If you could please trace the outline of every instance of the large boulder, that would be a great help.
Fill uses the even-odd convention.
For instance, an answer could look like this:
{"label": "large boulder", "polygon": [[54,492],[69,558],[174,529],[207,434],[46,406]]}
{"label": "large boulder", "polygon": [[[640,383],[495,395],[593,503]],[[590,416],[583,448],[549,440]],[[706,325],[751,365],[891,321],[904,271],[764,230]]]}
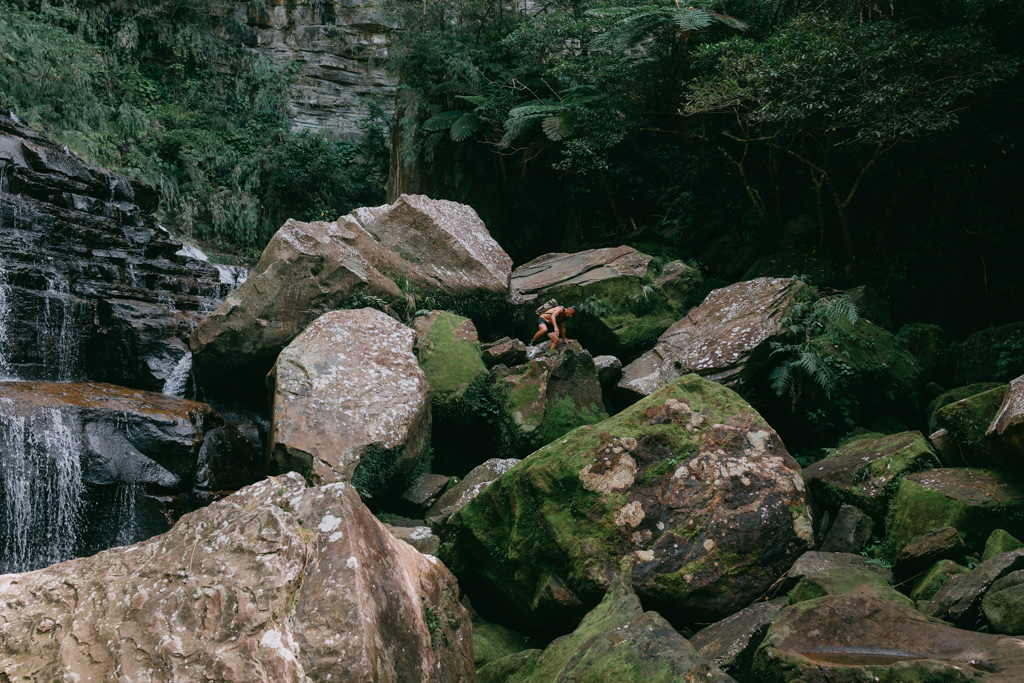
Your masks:
{"label": "large boulder", "polygon": [[883,524],[891,501],[902,478],[907,474],[941,466],[937,456],[933,453],[924,437],[918,432],[904,432],[893,435],[867,434],[851,439],[842,444],[827,457],[804,468],[803,475],[816,502],[835,514],[843,504],[852,505],[869,514],[878,526]]}
{"label": "large boulder", "polygon": [[511,368],[497,367],[492,372],[509,419],[505,421],[507,446],[513,455],[525,455],[581,425],[596,423],[607,417],[598,371],[593,358],[578,342],[572,341],[555,350],[535,355],[527,364]]}
{"label": "large boulder", "polygon": [[504,459],[492,458],[474,468],[463,478],[453,485],[449,485],[446,489],[427,511],[426,520],[433,528],[440,529],[450,518],[490,485],[495,480],[515,465],[519,463],[520,459],[508,458]]}
{"label": "large boulder", "polygon": [[995,529],[1002,528],[1016,535],[1024,534],[1024,494],[1014,480],[995,470],[964,468],[941,468],[910,474],[902,479],[892,502],[886,524],[888,533],[896,543],[901,545],[922,534],[947,526],[957,529],[967,545],[977,551],[981,550],[987,538]]}
{"label": "large boulder", "polygon": [[12,680],[156,680],[185,683],[199,680],[304,682],[309,681],[474,681],[471,626],[453,577],[440,563],[396,539],[364,508],[352,486],[339,483],[308,490],[297,473],[262,481],[181,519],[171,531],[148,541],[29,573],[0,576],[0,669]]}
{"label": "large boulder", "polygon": [[400,493],[421,470],[429,451],[430,418],[429,387],[413,353],[413,331],[380,311],[368,308],[335,311],[322,315],[281,352],[267,381],[274,388],[269,450],[272,472],[299,471],[315,484],[350,480],[363,496],[374,497],[386,492]]}
{"label": "large boulder", "polygon": [[481,668],[478,679],[483,683],[530,683],[536,681],[615,681],[619,683],[672,683],[685,680],[707,681],[711,683],[731,683],[733,679],[713,665],[706,663],[691,644],[684,638],[657,612],[645,611],[626,580],[616,582],[599,605],[586,616],[575,631],[550,643],[542,653],[533,651],[500,659]]}
{"label": "large boulder", "polygon": [[1024,640],[962,630],[927,617],[911,607],[894,602],[860,595],[832,595],[800,603],[784,610],[772,625],[756,654],[753,669],[754,680],[766,683],[808,682],[857,683],[864,681],[1017,681],[1024,678]]}
{"label": "large boulder", "polygon": [[1002,455],[996,447],[996,440],[987,435],[1000,410],[1008,391],[1008,385],[999,386],[969,395],[936,408],[929,419],[929,427],[936,431],[942,430],[940,455],[945,465],[952,467],[970,466],[975,467],[985,467],[995,465]]}
{"label": "large boulder", "polygon": [[468,206],[417,195],[402,195],[394,204],[360,209],[331,222],[303,223],[290,219],[273,237],[247,280],[194,330],[189,343],[195,355],[195,371],[199,381],[214,384],[247,368],[265,373],[278,353],[311,322],[327,311],[374,302],[415,310],[417,295],[436,308],[452,308],[463,313],[494,311],[507,299],[512,260],[492,238],[475,212]]}
{"label": "large boulder", "polygon": [[986,432],[986,436],[993,445],[995,462],[1005,468],[1019,472],[1024,470],[1024,375],[1011,381],[998,413]]}
{"label": "large boulder", "polygon": [[[565,305],[585,303],[584,314],[571,321],[572,336],[581,339],[594,354],[609,354],[633,359],[650,348],[660,335],[694,303],[693,298],[701,283],[701,271],[677,260],[661,266],[649,256],[626,245],[571,253],[548,253],[516,268],[512,275],[511,284],[531,310],[539,302],[554,298]],[[527,315],[531,323],[535,316]]]}
{"label": "large boulder", "polygon": [[4,382],[0,386],[0,507],[6,511],[0,520],[0,573],[32,569],[121,544],[134,542],[167,530],[173,511],[199,489],[237,488],[263,477],[263,455],[209,405],[162,394],[97,383]]}
{"label": "large boulder", "polygon": [[558,633],[575,624],[600,598],[621,569],[627,569],[636,592],[652,607],[668,617],[686,622],[712,621],[732,613],[760,596],[812,542],[812,524],[800,469],[771,428],[738,395],[723,386],[691,375],[675,382],[602,423],[579,428],[533,454],[494,481],[448,521],[441,552],[484,617],[512,623],[526,632]]}
{"label": "large boulder", "polygon": [[414,350],[431,390],[430,397],[432,421],[432,462],[437,470],[461,476],[481,462],[486,447],[467,449],[467,444],[481,445],[499,440],[500,436],[494,413],[499,403],[483,359],[477,330],[470,319],[444,311],[433,311],[416,317],[412,326],[416,333]]}
{"label": "large boulder", "polygon": [[647,395],[682,375],[694,373],[730,386],[740,385],[768,361],[770,340],[783,338],[787,333],[781,321],[799,286],[792,279],[776,278],[759,278],[712,291],[701,304],[671,326],[660,336],[654,348],[625,367],[618,386],[630,395],[636,397]]}
{"label": "large boulder", "polygon": [[153,214],[160,196],[152,187],[82,161],[64,147],[35,133],[0,106],[0,378],[56,381],[95,380],[161,392],[177,366],[188,358],[187,341],[192,328],[234,285],[223,283],[219,271],[198,252],[186,249],[158,225]]}

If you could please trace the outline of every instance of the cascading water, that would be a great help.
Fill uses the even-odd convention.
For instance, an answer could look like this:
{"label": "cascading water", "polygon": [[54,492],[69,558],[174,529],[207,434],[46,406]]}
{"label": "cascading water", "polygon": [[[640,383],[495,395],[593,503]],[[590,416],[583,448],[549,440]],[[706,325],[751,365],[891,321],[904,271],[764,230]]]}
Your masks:
{"label": "cascading water", "polygon": [[60,381],[70,381],[76,378],[79,373],[80,337],[76,322],[75,308],[71,302],[70,289],[66,279],[56,272],[46,276],[47,288],[47,295],[45,299],[43,327],[47,336],[47,352],[45,356],[45,368],[47,377]]}
{"label": "cascading water", "polygon": [[0,573],[27,571],[59,562],[75,557],[80,528],[82,483],[81,460],[82,445],[76,425],[59,410],[51,409],[29,417],[8,415],[0,411],[0,501],[4,515],[0,525]]}
{"label": "cascading water", "polygon": [[13,379],[8,358],[7,346],[8,344],[8,323],[10,316],[10,308],[11,294],[4,265],[0,262],[0,381]]}
{"label": "cascading water", "polygon": [[184,397],[191,374],[192,364],[192,353],[186,352],[178,362],[170,374],[166,379],[162,389],[162,393],[175,396]]}

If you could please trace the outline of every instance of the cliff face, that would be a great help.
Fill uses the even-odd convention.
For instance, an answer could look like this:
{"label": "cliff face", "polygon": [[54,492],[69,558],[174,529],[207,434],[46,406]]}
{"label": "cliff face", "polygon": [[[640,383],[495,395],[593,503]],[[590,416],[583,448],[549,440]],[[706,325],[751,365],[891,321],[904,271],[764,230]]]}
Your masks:
{"label": "cliff face", "polygon": [[366,6],[355,0],[328,2],[324,0],[270,0],[260,7],[247,3],[225,3],[218,12],[237,21],[238,38],[250,54],[267,56],[279,68],[291,65],[297,69],[297,78],[292,86],[289,110],[293,128],[317,131],[331,137],[359,142],[366,136],[361,121],[367,117],[373,104],[377,104],[389,115],[394,109],[395,81],[387,75],[383,66],[390,44],[389,32],[379,8]]}

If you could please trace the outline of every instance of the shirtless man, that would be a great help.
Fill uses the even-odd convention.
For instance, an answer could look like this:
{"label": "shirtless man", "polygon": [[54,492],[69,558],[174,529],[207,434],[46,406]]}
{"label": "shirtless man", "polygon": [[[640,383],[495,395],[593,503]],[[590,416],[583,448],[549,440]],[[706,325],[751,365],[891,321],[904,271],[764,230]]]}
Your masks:
{"label": "shirtless man", "polygon": [[538,318],[538,330],[531,341],[531,345],[546,334],[552,341],[551,350],[555,349],[560,341],[572,341],[565,337],[565,320],[576,314],[576,306],[556,306],[543,312]]}

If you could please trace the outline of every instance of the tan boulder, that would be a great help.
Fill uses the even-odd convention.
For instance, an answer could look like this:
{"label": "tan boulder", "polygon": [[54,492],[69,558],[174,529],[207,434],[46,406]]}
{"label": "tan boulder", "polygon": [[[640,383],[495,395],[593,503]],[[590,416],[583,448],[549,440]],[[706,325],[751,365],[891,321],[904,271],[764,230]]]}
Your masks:
{"label": "tan boulder", "polygon": [[414,195],[402,195],[394,204],[360,209],[335,221],[307,223],[289,220],[274,236],[246,281],[194,329],[190,341],[196,375],[204,384],[237,375],[241,367],[266,371],[279,351],[322,313],[348,306],[361,297],[405,305],[409,290],[441,297],[493,297],[507,299],[512,260],[491,237],[471,206]]}
{"label": "tan boulder", "polygon": [[793,280],[785,278],[759,278],[715,290],[698,306],[663,332],[653,349],[625,367],[618,387],[637,397],[647,395],[682,375],[694,373],[729,386],[738,386],[754,372],[769,355],[768,342],[786,333],[781,321],[781,315],[790,303],[797,288]]}
{"label": "tan boulder", "polygon": [[351,486],[340,483],[309,489],[297,473],[262,481],[181,519],[170,532],[141,543],[28,573],[0,576],[0,669],[10,681],[74,680],[160,682],[229,681],[453,681],[474,681],[471,625],[453,577],[439,562],[391,536],[362,504]]}
{"label": "tan boulder", "polygon": [[281,353],[268,379],[274,397],[269,441],[271,471],[300,471],[314,484],[351,480],[363,496],[372,496],[388,489],[400,493],[416,473],[428,448],[430,428],[429,386],[413,352],[413,331],[380,311],[366,308],[331,312],[319,317]]}

